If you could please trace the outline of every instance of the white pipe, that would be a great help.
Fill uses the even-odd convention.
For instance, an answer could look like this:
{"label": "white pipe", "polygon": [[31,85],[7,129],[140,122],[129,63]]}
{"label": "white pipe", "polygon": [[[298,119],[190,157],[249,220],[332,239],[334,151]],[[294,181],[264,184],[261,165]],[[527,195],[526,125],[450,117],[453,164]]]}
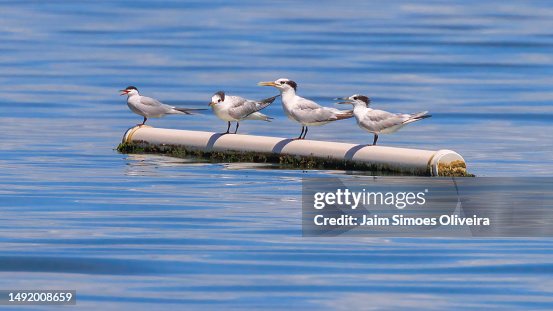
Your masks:
{"label": "white pipe", "polygon": [[448,150],[433,151],[381,146],[371,146],[334,142],[307,140],[295,140],[275,137],[234,134],[223,135],[219,133],[209,132],[154,128],[147,126],[137,126],[128,130],[123,137],[123,143],[144,147],[171,148],[183,148],[188,151],[215,152],[243,152],[250,152],[271,155],[285,155],[299,157],[306,157],[324,160],[330,159],[339,162],[349,161],[351,163],[366,164],[375,167],[379,170],[386,170],[419,175],[428,175],[435,176],[444,175],[440,171],[453,164],[456,168],[463,167],[463,171],[466,172],[464,159],[454,151]]}

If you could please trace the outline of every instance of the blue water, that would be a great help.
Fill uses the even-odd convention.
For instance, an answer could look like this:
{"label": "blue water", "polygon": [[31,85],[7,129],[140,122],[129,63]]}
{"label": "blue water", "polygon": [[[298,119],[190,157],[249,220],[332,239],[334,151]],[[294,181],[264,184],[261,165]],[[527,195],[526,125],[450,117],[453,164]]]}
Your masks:
{"label": "blue water", "polygon": [[[553,309],[553,244],[550,239],[439,239],[301,238],[301,177],[328,176],[363,179],[352,172],[283,170],[248,164],[217,164],[152,155],[122,155],[114,150],[126,129],[142,120],[130,112],[116,90],[135,84],[142,93],[176,105],[205,108],[213,92],[221,90],[250,98],[272,97],[276,90],[256,86],[256,82],[286,77],[298,81],[300,94],[330,106],[334,97],[361,93],[371,96],[374,107],[399,112],[430,110],[434,117],[412,125],[393,135],[381,136],[380,144],[427,149],[453,149],[464,156],[471,172],[481,176],[551,176],[553,143],[553,5],[547,1],[363,1],[344,3],[336,1],[204,2],[120,0],[112,1],[0,1],[0,261],[0,289],[77,289],[79,310],[256,309],[391,309],[404,308]],[[294,138],[301,128],[284,117],[278,101],[265,111],[276,119],[273,123],[243,122],[241,132]],[[373,140],[350,120],[310,129],[310,139],[366,143]],[[149,121],[151,126],[223,132],[227,126],[209,113],[201,116],[175,116]]]}

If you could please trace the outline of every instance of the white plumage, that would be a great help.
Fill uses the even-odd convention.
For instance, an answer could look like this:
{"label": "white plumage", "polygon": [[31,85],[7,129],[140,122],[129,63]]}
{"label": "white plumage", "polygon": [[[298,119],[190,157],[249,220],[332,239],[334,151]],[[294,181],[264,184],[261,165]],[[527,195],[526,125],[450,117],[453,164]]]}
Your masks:
{"label": "white plumage", "polygon": [[259,111],[270,105],[279,95],[275,96],[259,101],[251,100],[236,96],[227,95],[221,91],[213,94],[210,104],[215,115],[222,120],[227,121],[228,125],[226,133],[229,133],[231,122],[237,122],[235,132],[236,134],[241,120],[257,120],[270,121],[272,118],[260,112]]}
{"label": "white plumage", "polygon": [[302,131],[298,139],[304,139],[308,130],[308,126],[318,126],[326,124],[333,121],[345,119],[353,117],[352,111],[343,111],[338,109],[321,106],[313,101],[296,95],[297,83],[288,79],[281,78],[273,82],[260,82],[259,85],[264,86],[272,86],[276,88],[281,92],[283,109],[288,118],[302,124]]}
{"label": "white plumage", "polygon": [[386,111],[369,108],[370,100],[367,96],[356,94],[349,97],[343,98],[338,98],[346,101],[339,103],[342,104],[352,104],[354,108],[353,113],[357,121],[357,124],[363,129],[374,134],[374,138],[373,145],[376,145],[379,134],[387,134],[394,133],[407,124],[430,117],[427,111],[410,114],[398,113],[391,113]]}
{"label": "white plumage", "polygon": [[136,87],[132,86],[128,86],[125,90],[121,90],[121,95],[127,95],[127,104],[130,110],[139,115],[145,117],[142,124],[143,126],[148,118],[159,118],[169,114],[193,114],[192,111],[206,110],[204,109],[184,108],[180,108],[164,104],[153,98],[140,95]]}

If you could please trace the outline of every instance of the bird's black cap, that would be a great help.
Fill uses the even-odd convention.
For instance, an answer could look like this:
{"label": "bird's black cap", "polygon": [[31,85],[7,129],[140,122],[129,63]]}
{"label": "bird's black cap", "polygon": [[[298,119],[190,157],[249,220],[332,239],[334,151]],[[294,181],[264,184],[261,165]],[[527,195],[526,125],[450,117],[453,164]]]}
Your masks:
{"label": "bird's black cap", "polygon": [[361,96],[358,96],[358,99],[366,103],[367,104],[369,104],[371,101],[372,100],[368,97],[363,95],[359,95]]}
{"label": "bird's black cap", "polygon": [[126,87],[126,90],[130,90],[133,89],[138,91],[138,89],[134,86],[130,86]]}
{"label": "bird's black cap", "polygon": [[217,92],[213,95],[218,95],[221,99],[223,102],[225,99],[225,93],[223,91],[219,91]]}
{"label": "bird's black cap", "polygon": [[293,87],[294,90],[297,91],[297,83],[295,81],[290,80],[285,82],[287,83],[285,84],[291,85],[289,86]]}
{"label": "bird's black cap", "polygon": [[353,95],[353,99],[356,100],[360,100],[364,102],[364,103],[368,105],[371,101],[372,100],[368,97],[363,95]]}

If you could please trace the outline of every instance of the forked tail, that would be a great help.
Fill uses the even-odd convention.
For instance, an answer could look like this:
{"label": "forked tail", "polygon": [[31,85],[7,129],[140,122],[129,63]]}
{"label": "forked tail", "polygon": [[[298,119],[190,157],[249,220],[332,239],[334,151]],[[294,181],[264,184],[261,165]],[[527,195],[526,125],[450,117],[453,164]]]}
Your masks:
{"label": "forked tail", "polygon": [[422,112],[420,112],[412,114],[412,118],[415,119],[419,119],[419,120],[431,117],[433,115],[429,115],[427,110]]}
{"label": "forked tail", "polygon": [[429,115],[427,110],[422,112],[414,113],[410,115],[410,118],[403,122],[405,124],[421,120],[428,118],[429,118],[433,115]]}

